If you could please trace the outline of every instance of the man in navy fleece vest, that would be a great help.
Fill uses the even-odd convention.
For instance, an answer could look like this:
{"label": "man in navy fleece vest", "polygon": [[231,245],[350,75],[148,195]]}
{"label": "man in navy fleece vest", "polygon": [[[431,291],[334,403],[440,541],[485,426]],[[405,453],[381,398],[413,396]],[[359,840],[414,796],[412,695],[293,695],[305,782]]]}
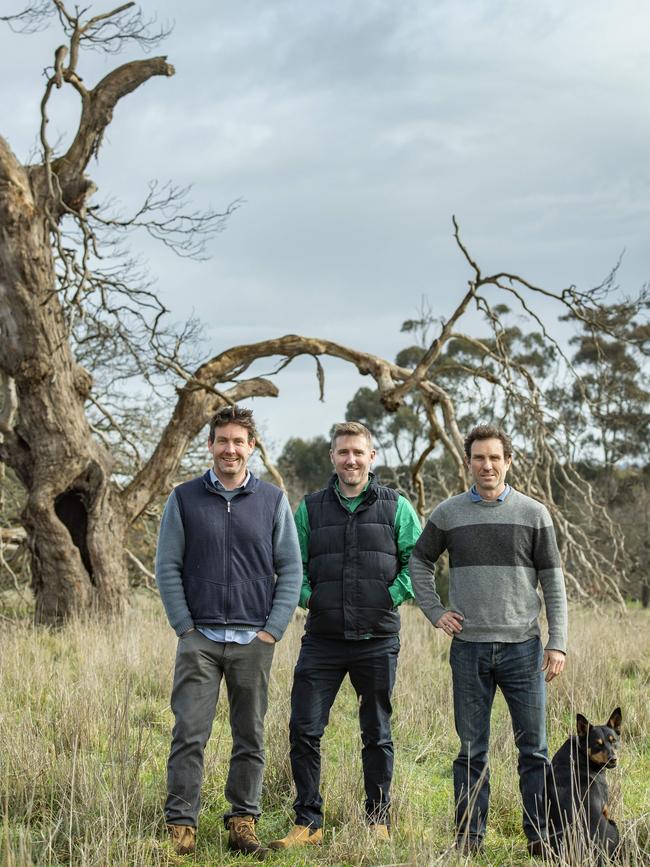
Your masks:
{"label": "man in navy fleece vest", "polygon": [[208,443],[214,466],[201,477],[177,486],[170,496],[162,517],[156,560],[156,577],[169,622],[179,637],[171,703],[175,718],[168,768],[165,816],[172,844],[178,854],[189,854],[195,849],[204,749],[210,734],[222,677],[227,685],[233,745],[225,794],[232,808],[224,817],[231,849],[263,859],[268,851],[256,836],[255,823],[260,814],[260,799],[264,767],[263,726],[267,706],[268,684],[275,642],[281,639],[298,601],[303,572],[298,540],[288,501],[280,489],[254,477],[246,466],[255,446],[255,429],[251,410],[229,405],[219,410],[211,421]]}

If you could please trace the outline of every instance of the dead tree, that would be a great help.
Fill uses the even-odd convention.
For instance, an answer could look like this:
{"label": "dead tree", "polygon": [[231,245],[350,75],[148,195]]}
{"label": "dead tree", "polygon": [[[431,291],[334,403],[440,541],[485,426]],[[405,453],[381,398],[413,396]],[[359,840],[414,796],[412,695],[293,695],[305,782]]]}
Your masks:
{"label": "dead tree", "polygon": [[[572,288],[553,295],[511,274],[483,276],[454,229],[456,240],[473,273],[465,293],[414,369],[401,367],[380,357],[322,339],[291,335],[227,349],[192,369],[181,352],[182,340],[170,339],[160,325],[164,308],[146,282],[133,283],[133,272],[98,257],[100,244],[115,245],[122,231],[139,225],[182,255],[201,256],[205,241],[230,213],[188,214],[181,209],[185,191],[154,183],[138,213],[125,217],[90,204],[96,186],[86,174],[90,158],[97,156],[116,104],[155,76],[172,76],[175,70],[162,55],[119,65],[91,89],[78,73],[80,50],[87,46],[113,53],[129,40],[150,49],[166,34],[152,31],[131,2],[92,17],[70,12],[62,0],[38,0],[16,15],[3,17],[13,28],[35,29],[52,13],[58,20],[67,41],[54,52],[41,103],[41,160],[26,166],[17,161],[6,140],[0,136],[0,365],[6,397],[0,421],[0,461],[11,467],[28,493],[22,520],[28,539],[37,622],[56,623],[79,611],[120,612],[128,593],[125,540],[128,529],[156,497],[170,489],[184,453],[219,405],[256,396],[277,396],[279,390],[269,378],[244,378],[253,361],[279,358],[278,371],[298,355],[313,356],[323,390],[322,355],[343,359],[374,380],[384,406],[394,412],[410,392],[417,391],[426,407],[431,439],[413,469],[416,482],[428,455],[439,443],[453,457],[460,485],[466,483],[462,444],[452,395],[429,375],[449,340],[461,337],[458,326],[469,307],[484,309],[498,338],[500,324],[488,303],[486,290],[513,295],[526,311],[529,297],[542,293],[580,316],[596,299]],[[144,458],[103,399],[87,358],[112,353],[115,346],[145,378],[152,368],[171,372],[179,382],[177,401],[152,454]],[[539,407],[539,394],[525,370],[516,371],[497,345],[490,350],[496,365],[468,370],[467,375],[501,386],[506,398]],[[57,155],[47,139],[48,105],[59,87],[73,87],[81,103],[80,121],[70,147]],[[96,422],[98,415],[111,432],[122,435],[137,457],[133,476],[116,475],[111,449]],[[536,456],[528,486],[553,507],[547,461]],[[582,539],[567,525],[562,538],[579,551]],[[586,552],[580,555],[594,575],[606,572]],[[554,449],[542,435],[545,458],[554,458]]]}
{"label": "dead tree", "polygon": [[[92,434],[85,407],[92,395],[93,379],[73,353],[75,324],[83,317],[87,331],[111,327],[118,332],[140,321],[153,334],[163,307],[143,288],[134,291],[123,282],[123,274],[117,270],[90,272],[89,263],[97,250],[97,228],[106,218],[91,211],[88,200],[96,188],[85,172],[91,157],[97,155],[116,104],[155,76],[172,76],[175,69],[161,56],[119,65],[90,89],[77,72],[81,48],[91,47],[113,52],[129,41],[151,48],[165,33],[154,33],[131,2],[85,20],[78,11],[72,15],[60,0],[34,3],[17,15],[3,17],[13,28],[38,28],[52,13],[58,18],[67,40],[67,51],[57,50],[41,103],[41,161],[23,166],[13,154],[6,140],[0,137],[0,366],[18,412],[3,413],[1,457],[15,472],[28,493],[22,521],[28,533],[37,621],[56,622],[74,612],[95,608],[109,612],[121,609],[126,590],[123,544],[125,530],[136,515],[125,507],[126,496],[111,479],[112,460],[106,446]],[[180,215],[172,210],[179,198],[179,190],[154,187],[139,213],[126,222],[143,222],[148,230],[185,254],[200,253],[200,238],[217,229],[224,215]],[[72,86],[81,101],[80,122],[67,152],[55,155],[47,139],[48,106],[54,87]],[[233,385],[227,398],[237,399],[269,390],[264,383],[252,382]],[[102,321],[96,311],[110,305],[115,313],[112,325]],[[153,320],[144,318],[147,307],[155,313]]]}

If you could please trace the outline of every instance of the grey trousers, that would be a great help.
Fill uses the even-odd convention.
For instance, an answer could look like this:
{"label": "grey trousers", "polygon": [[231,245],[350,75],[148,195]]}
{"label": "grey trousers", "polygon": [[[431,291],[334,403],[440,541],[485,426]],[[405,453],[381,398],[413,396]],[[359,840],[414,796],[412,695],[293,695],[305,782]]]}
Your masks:
{"label": "grey trousers", "polygon": [[171,706],[175,719],[167,771],[167,798],[165,806],[165,820],[170,824],[197,826],[200,807],[200,793],[204,764],[204,750],[211,732],[222,676],[227,684],[230,724],[233,742],[225,795],[232,809],[224,818],[247,815],[259,817],[264,764],[264,719],[267,708],[269,675],[275,646],[255,638],[249,645],[214,642],[195,630],[178,640]]}

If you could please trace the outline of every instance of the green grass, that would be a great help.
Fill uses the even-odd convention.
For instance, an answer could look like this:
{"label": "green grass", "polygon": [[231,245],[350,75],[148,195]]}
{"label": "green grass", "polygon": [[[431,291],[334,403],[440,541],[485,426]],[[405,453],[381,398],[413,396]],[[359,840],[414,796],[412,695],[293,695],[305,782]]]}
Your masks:
{"label": "green grass", "polygon": [[[35,630],[25,623],[1,622],[0,687],[0,864],[5,865],[104,865],[245,864],[258,862],[228,854],[222,816],[227,807],[223,795],[230,745],[225,695],[220,703],[207,753],[197,856],[193,859],[175,857],[165,838],[162,810],[165,794],[165,769],[172,719],[169,702],[176,642],[156,601],[138,597],[125,619],[106,624],[74,622],[60,631]],[[272,855],[276,865],[440,865],[465,863],[451,848],[453,831],[451,763],[458,748],[454,731],[447,640],[410,605],[405,611],[393,724],[396,755],[394,786],[394,834],[390,845],[375,847],[364,826],[360,747],[355,694],[347,681],[338,696],[323,743],[323,791],[326,815],[325,846]],[[549,690],[549,743],[554,751],[572,730],[577,711],[602,723],[617,704],[623,706],[624,730],[620,768],[609,773],[611,808],[626,841],[625,865],[648,863],[650,754],[650,612],[635,608],[624,617],[577,610],[572,615],[570,653],[566,672]],[[299,613],[277,650],[272,676],[266,733],[267,766],[259,833],[264,841],[283,835],[291,824],[293,795],[287,739],[291,679],[304,621]],[[484,856],[472,860],[476,865],[529,865],[522,832],[515,752],[506,706],[498,695],[493,715],[491,764],[492,780],[491,815]]]}

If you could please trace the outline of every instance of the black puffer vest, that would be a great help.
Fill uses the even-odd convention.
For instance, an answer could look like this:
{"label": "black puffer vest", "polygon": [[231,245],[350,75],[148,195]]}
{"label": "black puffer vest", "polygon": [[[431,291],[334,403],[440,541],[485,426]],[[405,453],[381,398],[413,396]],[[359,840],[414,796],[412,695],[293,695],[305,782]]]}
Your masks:
{"label": "black puffer vest", "polygon": [[236,626],[259,628],[265,624],[272,604],[274,588],[273,527],[282,493],[279,489],[252,476],[244,488],[228,502],[211,484],[209,470],[205,475],[180,485],[175,489],[185,533],[182,579],[185,596],[195,625]]}
{"label": "black puffer vest", "polygon": [[372,479],[359,506],[351,514],[340,501],[334,486],[337,475],[333,475],[328,487],[305,497],[310,527],[308,572],[312,588],[306,630],[311,634],[334,638],[359,639],[369,636],[382,637],[399,633],[400,620],[388,590],[400,570],[400,566],[395,538],[395,518],[399,496],[396,490],[380,485]]}

